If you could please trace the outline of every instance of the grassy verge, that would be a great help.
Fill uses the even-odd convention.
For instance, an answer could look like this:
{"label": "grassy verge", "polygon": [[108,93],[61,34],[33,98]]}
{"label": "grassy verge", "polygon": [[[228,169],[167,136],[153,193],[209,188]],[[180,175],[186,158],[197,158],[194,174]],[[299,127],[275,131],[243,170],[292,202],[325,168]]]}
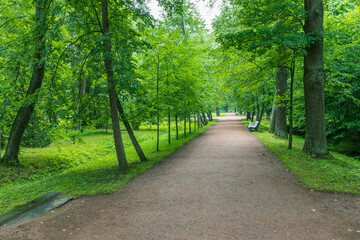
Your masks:
{"label": "grassy verge", "polygon": [[172,142],[170,146],[167,141],[166,125],[161,127],[160,142],[160,151],[156,153],[156,131],[148,127],[144,130],[135,131],[138,140],[149,161],[142,163],[139,162],[136,152],[132,146],[131,141],[126,132],[123,131],[123,139],[129,165],[128,174],[124,175],[119,174],[112,133],[101,130],[86,131],[81,134],[70,133],[72,136],[71,141],[59,140],[44,148],[35,148],[33,149],[23,148],[19,156],[21,167],[10,167],[0,166],[0,215],[18,205],[23,204],[47,192],[55,191],[64,194],[76,197],[112,193],[128,182],[135,176],[140,174],[160,161],[190,140],[206,130],[216,121],[214,121],[203,128],[184,137],[182,131],[179,140],[175,140],[175,130],[172,131]]}
{"label": "grassy verge", "polygon": [[[302,150],[304,143],[304,138],[298,136],[294,136],[293,141],[293,150],[288,150],[288,140],[279,138],[268,132],[269,121],[263,120],[258,132],[254,132],[255,136],[276,155],[290,171],[294,172],[299,181],[305,184],[306,188],[322,191],[343,193],[360,194],[360,161],[339,153],[331,151],[330,153],[332,157],[330,160],[314,159],[304,152]],[[246,126],[250,121],[243,120]]]}

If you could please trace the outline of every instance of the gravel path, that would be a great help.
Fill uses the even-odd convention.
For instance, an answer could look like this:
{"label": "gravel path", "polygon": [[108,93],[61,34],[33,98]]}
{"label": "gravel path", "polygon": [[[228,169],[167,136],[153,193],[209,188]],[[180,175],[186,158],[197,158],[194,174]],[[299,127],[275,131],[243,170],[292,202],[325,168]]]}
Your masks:
{"label": "gravel path", "polygon": [[248,240],[286,239],[317,240],[360,240],[360,198],[354,196],[307,191],[280,162],[253,134],[249,133],[238,117],[233,114],[228,114],[204,133],[188,143],[165,160],[138,177],[114,194],[101,196],[80,198],[43,217],[18,226],[0,229],[0,239],[68,239],[83,240],[94,239],[139,240],[152,239],[217,240],[221,239]]}

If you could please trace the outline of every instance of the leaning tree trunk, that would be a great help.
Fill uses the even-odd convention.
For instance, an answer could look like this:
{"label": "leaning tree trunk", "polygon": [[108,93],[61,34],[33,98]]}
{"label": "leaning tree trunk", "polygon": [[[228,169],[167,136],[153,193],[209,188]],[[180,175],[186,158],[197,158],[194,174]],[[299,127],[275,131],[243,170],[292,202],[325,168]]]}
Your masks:
{"label": "leaning tree trunk", "polygon": [[285,96],[287,88],[287,84],[288,72],[286,68],[279,66],[276,76],[276,109],[277,107],[275,118],[275,135],[276,135],[283,138],[287,138],[287,128],[286,107],[286,103]]}
{"label": "leaning tree trunk", "polygon": [[304,150],[308,152],[315,157],[326,157],[328,151],[326,137],[325,110],[325,101],[324,86],[325,78],[323,56],[323,19],[324,15],[323,2],[322,0],[305,0],[305,10],[307,13],[307,17],[305,20],[304,31],[306,35],[314,36],[315,40],[310,45],[306,47],[306,54],[304,57],[304,75],[303,80],[304,84],[305,104],[305,139]]}
{"label": "leaning tree trunk", "polygon": [[147,160],[147,159],[140,145],[137,140],[135,135],[128,120],[125,115],[123,108],[118,97],[117,98],[117,103],[118,111],[120,115],[122,121],[127,131],[130,138],[137,153],[139,157],[141,162],[143,162]]}
{"label": "leaning tree trunk", "polygon": [[7,164],[11,162],[19,164],[18,157],[18,153],[22,137],[27,126],[29,122],[36,103],[37,96],[35,93],[37,89],[41,88],[42,82],[44,77],[45,69],[45,52],[46,44],[45,35],[47,31],[47,8],[46,10],[47,1],[41,0],[36,0],[35,28],[34,33],[36,37],[34,47],[35,45],[35,52],[33,66],[33,71],[31,80],[26,96],[26,98],[30,100],[25,104],[21,106],[13,123],[8,140],[8,141],[4,156],[0,162]]}
{"label": "leaning tree trunk", "polygon": [[103,33],[104,37],[103,44],[103,57],[107,75],[110,106],[111,115],[116,152],[119,166],[119,170],[121,174],[126,174],[127,170],[127,163],[126,156],[124,148],[120,129],[119,118],[117,110],[117,102],[116,100],[117,96],[115,86],[114,75],[112,63],[113,62],[112,58],[112,54],[111,45],[112,47],[108,15],[108,11],[107,0],[101,0],[102,13]]}

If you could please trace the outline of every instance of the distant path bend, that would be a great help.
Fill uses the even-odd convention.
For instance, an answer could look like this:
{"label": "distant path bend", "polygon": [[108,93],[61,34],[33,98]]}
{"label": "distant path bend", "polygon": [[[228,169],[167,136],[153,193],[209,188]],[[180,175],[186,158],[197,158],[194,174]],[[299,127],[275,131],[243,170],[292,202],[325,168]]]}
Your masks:
{"label": "distant path bend", "polygon": [[234,114],[227,114],[200,136],[194,139],[166,159],[132,181],[114,194],[77,199],[48,215],[21,225],[1,230],[0,239],[67,239],[86,240],[90,239],[143,240],[149,239],[220,240],[280,240],[284,239],[319,240],[360,240],[360,227],[359,198],[342,195],[307,191],[280,162],[241,122]]}

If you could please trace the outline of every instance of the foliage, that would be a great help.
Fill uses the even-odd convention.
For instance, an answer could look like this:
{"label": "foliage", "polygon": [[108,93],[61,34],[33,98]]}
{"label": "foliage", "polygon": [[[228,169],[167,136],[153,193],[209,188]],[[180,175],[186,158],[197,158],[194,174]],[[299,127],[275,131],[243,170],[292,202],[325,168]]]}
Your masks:
{"label": "foliage", "polygon": [[360,145],[355,143],[360,143],[360,118],[356,117],[360,115],[360,50],[360,42],[357,36],[360,34],[360,28],[357,20],[360,16],[360,7],[348,1],[345,1],[340,4],[335,2],[329,5],[330,10],[326,20],[326,37],[325,46],[326,52],[325,59],[327,76],[326,85],[326,91],[328,134],[335,141],[330,141],[336,144],[343,143],[344,139],[348,143],[354,143],[352,148],[347,151],[349,154],[360,154]]}

